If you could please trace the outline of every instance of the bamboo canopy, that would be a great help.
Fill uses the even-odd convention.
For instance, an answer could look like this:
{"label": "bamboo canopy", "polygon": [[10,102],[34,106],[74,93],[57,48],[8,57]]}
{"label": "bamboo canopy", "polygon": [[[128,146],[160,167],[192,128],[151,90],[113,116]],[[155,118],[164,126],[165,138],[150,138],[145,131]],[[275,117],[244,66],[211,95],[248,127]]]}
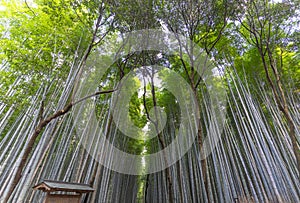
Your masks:
{"label": "bamboo canopy", "polygon": [[[300,138],[300,106],[299,81],[296,77],[299,70],[299,53],[287,52],[287,45],[293,47],[296,43],[287,36],[282,38],[282,25],[275,26],[271,23],[290,22],[284,18],[275,22],[273,18],[289,1],[274,7],[272,1],[212,1],[188,1],[184,0],[160,1],[95,1],[57,1],[35,1],[50,4],[36,9],[24,5],[25,11],[9,13],[25,16],[20,21],[12,20],[10,26],[15,28],[7,31],[0,44],[7,47],[0,51],[0,72],[3,76],[0,85],[0,123],[0,203],[40,202],[47,197],[58,203],[66,201],[99,203],[104,202],[186,203],[195,202],[241,202],[300,203],[299,154]],[[166,149],[175,152],[168,157],[163,155],[154,161],[148,158]],[[144,36],[140,33],[131,38],[125,38],[130,30],[151,30]],[[141,165],[128,164],[126,156],[137,157]],[[169,161],[187,146],[188,150],[176,162]],[[225,112],[224,123],[219,122],[216,107]],[[146,171],[162,163],[172,163],[160,170]],[[222,87],[226,93],[225,97],[216,97],[220,91],[211,87]],[[20,97],[27,101],[19,107],[18,101],[10,101]],[[203,75],[210,64],[213,75]],[[84,24],[72,29],[67,28],[80,22]],[[124,156],[114,157],[115,151],[122,152]],[[140,173],[123,173],[119,170],[136,171]],[[21,30],[16,29],[29,20],[31,25],[25,24]],[[63,27],[64,13],[68,16]],[[14,40],[19,40],[19,45],[14,46]],[[65,13],[67,3],[71,9]],[[174,74],[184,81],[174,79]],[[204,60],[196,60],[206,54]],[[299,46],[291,49],[299,51]],[[295,60],[295,64],[290,63],[291,59]],[[223,98],[227,103],[219,102]],[[235,16],[235,11],[241,13]],[[233,6],[226,3],[238,4]]]}

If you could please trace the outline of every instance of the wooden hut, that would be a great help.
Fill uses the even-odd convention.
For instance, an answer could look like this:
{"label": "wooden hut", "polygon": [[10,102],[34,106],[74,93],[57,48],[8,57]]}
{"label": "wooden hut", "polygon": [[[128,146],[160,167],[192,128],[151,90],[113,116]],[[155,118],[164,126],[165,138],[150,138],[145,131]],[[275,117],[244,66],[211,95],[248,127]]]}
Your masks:
{"label": "wooden hut", "polygon": [[47,192],[45,199],[43,203],[80,203],[81,201],[82,194],[85,193],[93,192],[94,190],[93,188],[86,184],[74,183],[58,181],[48,180],[44,180],[32,188],[36,190],[41,190],[45,192]]}

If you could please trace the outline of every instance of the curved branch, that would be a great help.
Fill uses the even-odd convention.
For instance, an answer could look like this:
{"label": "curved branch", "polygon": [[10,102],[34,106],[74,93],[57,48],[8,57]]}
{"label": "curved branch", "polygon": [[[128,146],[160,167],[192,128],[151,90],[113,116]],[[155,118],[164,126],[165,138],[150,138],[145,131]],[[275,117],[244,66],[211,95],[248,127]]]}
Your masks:
{"label": "curved branch", "polygon": [[89,98],[102,94],[110,93],[116,91],[114,90],[108,90],[104,91],[100,91],[93,94],[80,99],[73,103],[71,102],[68,104],[62,109],[55,112],[55,113],[40,121],[33,133],[30,137],[29,141],[25,147],[25,150],[22,156],[20,163],[16,168],[16,172],[14,177],[10,188],[9,191],[6,196],[4,202],[8,202],[9,198],[15,189],[20,180],[21,179],[23,170],[32,150],[32,149],[37,138],[41,131],[53,120],[67,113],[71,110],[73,106]]}

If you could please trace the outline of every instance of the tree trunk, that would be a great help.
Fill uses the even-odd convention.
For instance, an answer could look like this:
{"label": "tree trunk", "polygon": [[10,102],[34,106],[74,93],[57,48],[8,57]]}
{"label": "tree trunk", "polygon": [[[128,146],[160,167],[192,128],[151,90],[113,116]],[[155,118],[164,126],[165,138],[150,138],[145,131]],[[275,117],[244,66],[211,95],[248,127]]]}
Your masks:
{"label": "tree trunk", "polygon": [[40,133],[46,125],[52,121],[54,119],[65,114],[72,108],[73,104],[71,103],[70,103],[63,109],[58,111],[44,120],[40,121],[38,125],[35,129],[33,133],[30,137],[30,139],[27,145],[25,145],[25,150],[22,157],[19,165],[17,166],[15,175],[8,191],[7,195],[4,200],[4,202],[8,202],[9,199],[20,180],[22,176],[22,172],[25,167],[27,161],[33,148],[35,142]]}

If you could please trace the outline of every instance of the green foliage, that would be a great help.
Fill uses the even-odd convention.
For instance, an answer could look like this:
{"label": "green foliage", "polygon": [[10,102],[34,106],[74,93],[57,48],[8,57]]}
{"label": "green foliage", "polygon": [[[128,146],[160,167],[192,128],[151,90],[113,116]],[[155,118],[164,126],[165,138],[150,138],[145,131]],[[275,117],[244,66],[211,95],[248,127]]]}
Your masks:
{"label": "green foliage", "polygon": [[[287,120],[277,108],[274,92],[280,93],[280,81],[286,94],[280,94],[286,97],[288,108],[296,126],[300,121],[296,118],[298,111],[300,86],[299,23],[299,1],[295,0],[276,3],[267,0],[235,1],[208,0],[198,1],[185,0],[153,1],[123,0],[117,1],[79,0],[36,0],[34,4],[23,1],[1,1],[0,14],[0,140],[8,160],[1,170],[6,173],[0,179],[5,187],[16,167],[11,160],[25,160],[28,165],[24,163],[22,171],[27,172],[30,167],[32,172],[25,175],[17,188],[23,188],[26,183],[24,191],[14,190],[15,197],[28,190],[29,184],[44,175],[56,176],[62,179],[91,181],[98,188],[93,194],[94,199],[103,198],[103,202],[114,202],[110,196],[115,191],[124,193],[123,198],[134,197],[128,185],[133,184],[137,191],[140,202],[170,202],[164,196],[178,191],[183,194],[174,195],[176,201],[189,202],[203,198],[198,202],[232,202],[237,195],[254,195],[256,201],[274,201],[270,198],[274,194],[284,197],[276,202],[293,202],[297,198],[294,156],[289,149]],[[14,154],[20,154],[27,138],[38,122],[36,118],[41,111],[41,92],[45,92],[45,114],[51,115],[58,106],[56,100],[69,100],[69,94],[60,96],[62,92],[70,89],[66,79],[69,74],[74,74],[82,61],[84,65],[83,74],[90,72],[97,66],[105,66],[110,67],[96,83],[99,91],[115,89],[121,80],[127,80],[127,94],[131,95],[129,103],[121,103],[121,108],[129,109],[129,113],[116,122],[112,117],[112,94],[102,94],[96,96],[96,115],[100,125],[106,131],[105,137],[115,146],[121,150],[132,154],[143,155],[151,154],[159,151],[173,141],[183,121],[182,110],[177,98],[169,90],[170,86],[174,87],[187,102],[194,98],[169,73],[174,72],[189,84],[198,100],[201,132],[194,132],[198,140],[190,152],[173,166],[165,171],[132,180],[100,167],[80,145],[86,140],[77,140],[78,129],[74,129],[74,121],[71,115],[58,118],[58,126],[44,127],[35,139],[29,154],[34,154],[33,150],[46,149],[49,160],[29,160],[30,156],[24,159]],[[109,57],[98,57],[103,53],[115,54],[120,38],[116,34],[142,29],[157,28],[183,35],[198,45],[203,53],[208,54],[214,66],[223,70],[220,75],[208,79],[214,83],[216,93],[226,82],[228,105],[223,107],[227,110],[227,122],[223,129],[219,129],[218,122],[210,119],[213,115],[208,87],[189,62],[192,56],[186,55],[182,58],[159,51],[146,50],[125,55],[121,49],[115,57],[120,59],[112,63]],[[208,136],[209,128],[215,126],[215,134],[222,133],[224,142],[218,144],[217,149],[205,160],[200,160],[201,155],[199,143],[201,138]],[[151,132],[157,133],[156,117],[148,112],[156,106],[161,107],[166,114],[167,122],[160,134],[150,139],[146,139]],[[127,130],[138,139],[132,138],[118,128],[118,124],[134,124],[137,128]],[[87,119],[94,113],[87,110],[82,113],[79,119]],[[98,134],[89,141],[91,146],[98,147]],[[89,64],[85,64],[84,54],[89,46]],[[148,67],[155,64],[166,68],[160,71]],[[153,82],[158,75],[162,83],[155,87]],[[25,110],[32,110],[32,115],[24,115]],[[149,82],[145,87],[141,87],[143,79]],[[35,193],[32,201],[37,200],[40,194]],[[127,78],[132,71],[137,76]],[[277,87],[271,88],[268,79]],[[37,179],[32,178],[33,170]],[[98,23],[100,28],[95,32]],[[284,186],[281,191],[278,185]],[[270,78],[265,76],[270,72]],[[103,45],[100,51],[99,44]],[[106,157],[110,158],[109,152]]]}
{"label": "green foliage", "polygon": [[136,126],[140,128],[142,128],[146,125],[147,121],[146,115],[144,114],[142,114],[142,110],[141,108],[143,103],[142,99],[138,97],[138,92],[136,92],[132,95],[131,100],[129,106],[129,115],[131,119]]}
{"label": "green foliage", "polygon": [[17,103],[21,106],[27,104],[40,86],[48,83],[52,80],[64,80],[69,72],[72,63],[79,55],[80,57],[91,37],[85,24],[80,21],[87,16],[77,14],[71,6],[71,1],[38,1],[34,6],[30,7],[24,3],[15,2],[5,3],[6,9],[0,12],[1,21],[6,23],[7,30],[1,32],[0,51],[0,59],[4,64],[0,71],[0,79],[3,91],[6,93],[18,77],[19,83],[12,86],[16,92],[10,97],[2,97],[2,93],[0,100],[8,104]]}
{"label": "green foliage", "polygon": [[156,13],[154,9],[154,2],[156,1],[149,1],[127,0],[123,0],[121,1],[108,1],[109,3],[108,4],[111,11],[115,16],[115,26],[119,31],[124,32],[125,32],[142,29],[149,29],[158,28],[159,26],[158,20],[156,17]]}

